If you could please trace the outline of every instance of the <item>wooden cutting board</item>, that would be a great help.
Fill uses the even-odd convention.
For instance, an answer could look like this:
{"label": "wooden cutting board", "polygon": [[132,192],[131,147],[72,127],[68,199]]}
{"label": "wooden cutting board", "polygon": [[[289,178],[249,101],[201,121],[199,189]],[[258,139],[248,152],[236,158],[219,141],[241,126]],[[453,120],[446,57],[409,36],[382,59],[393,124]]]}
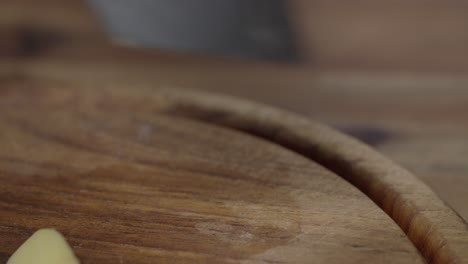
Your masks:
{"label": "wooden cutting board", "polygon": [[26,238],[39,228],[54,227],[64,234],[83,263],[418,263],[426,261],[437,263],[468,263],[468,230],[466,224],[429,189],[413,176],[366,146],[331,129],[294,115],[264,106],[222,97],[185,91],[114,85],[108,86],[81,84],[77,82],[11,74],[0,78],[0,226],[0,262],[4,262]]}

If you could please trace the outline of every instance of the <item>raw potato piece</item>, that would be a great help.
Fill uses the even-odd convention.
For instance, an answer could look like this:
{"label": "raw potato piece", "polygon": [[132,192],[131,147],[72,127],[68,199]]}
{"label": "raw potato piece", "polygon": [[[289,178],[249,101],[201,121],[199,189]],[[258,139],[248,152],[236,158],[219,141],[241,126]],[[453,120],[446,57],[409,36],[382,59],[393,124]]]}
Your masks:
{"label": "raw potato piece", "polygon": [[41,229],[33,234],[29,239],[24,242],[10,258],[6,264],[79,264],[79,260],[75,256],[72,250],[62,235],[54,229]]}

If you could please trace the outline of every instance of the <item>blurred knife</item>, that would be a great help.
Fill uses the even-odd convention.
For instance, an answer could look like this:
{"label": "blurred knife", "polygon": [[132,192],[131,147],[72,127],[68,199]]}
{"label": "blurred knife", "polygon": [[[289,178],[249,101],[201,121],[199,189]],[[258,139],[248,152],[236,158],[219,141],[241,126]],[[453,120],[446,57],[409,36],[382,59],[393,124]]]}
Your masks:
{"label": "blurred knife", "polygon": [[294,60],[296,56],[296,50],[287,18],[286,5],[285,0],[132,0],[89,0],[90,4],[102,18],[106,27],[116,41],[139,46],[156,48],[171,49],[186,52],[207,53],[220,55],[273,60]]}

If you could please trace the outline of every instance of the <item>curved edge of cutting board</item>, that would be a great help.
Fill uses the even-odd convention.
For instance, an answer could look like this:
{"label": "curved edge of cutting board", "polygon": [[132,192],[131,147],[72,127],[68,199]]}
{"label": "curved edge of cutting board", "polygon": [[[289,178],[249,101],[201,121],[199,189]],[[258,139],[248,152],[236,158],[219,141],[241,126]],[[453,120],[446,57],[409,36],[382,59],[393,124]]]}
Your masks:
{"label": "curved edge of cutting board", "polygon": [[303,117],[267,106],[228,97],[189,91],[164,90],[162,94],[167,105],[165,111],[170,114],[193,118],[206,122],[224,126],[258,136],[288,148],[317,162],[345,179],[358,188],[369,197],[393,219],[402,229],[429,263],[468,263],[468,225],[427,186],[413,175],[366,145],[329,127],[313,122]]}

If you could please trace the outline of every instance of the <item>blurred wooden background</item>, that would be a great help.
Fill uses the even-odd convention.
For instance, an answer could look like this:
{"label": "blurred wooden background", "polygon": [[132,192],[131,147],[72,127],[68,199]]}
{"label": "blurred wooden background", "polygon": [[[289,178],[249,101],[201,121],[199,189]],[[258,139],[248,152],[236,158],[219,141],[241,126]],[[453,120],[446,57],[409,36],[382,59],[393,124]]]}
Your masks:
{"label": "blurred wooden background", "polygon": [[291,9],[294,14],[292,17],[298,31],[300,39],[300,44],[308,59],[321,67],[347,67],[355,69],[361,69],[429,71],[442,71],[447,72],[468,70],[468,18],[467,14],[468,2],[452,0],[443,1],[437,0],[413,0],[409,1],[399,0],[358,0],[354,1],[320,0],[291,0]]}
{"label": "blurred wooden background", "polygon": [[450,0],[446,1],[379,1],[361,0],[349,2],[314,0],[290,0],[291,18],[304,59],[302,64],[290,65],[216,58],[113,46],[101,27],[98,19],[82,0],[2,0],[0,4],[0,78],[11,78],[12,74],[27,81],[28,75],[39,75],[56,79],[77,77],[80,81],[106,84],[110,78],[121,80],[122,85],[150,86],[156,81],[168,87],[173,86],[229,94],[271,104],[294,111],[336,127],[361,139],[412,171],[430,186],[467,221],[468,219],[468,60],[468,3]]}

